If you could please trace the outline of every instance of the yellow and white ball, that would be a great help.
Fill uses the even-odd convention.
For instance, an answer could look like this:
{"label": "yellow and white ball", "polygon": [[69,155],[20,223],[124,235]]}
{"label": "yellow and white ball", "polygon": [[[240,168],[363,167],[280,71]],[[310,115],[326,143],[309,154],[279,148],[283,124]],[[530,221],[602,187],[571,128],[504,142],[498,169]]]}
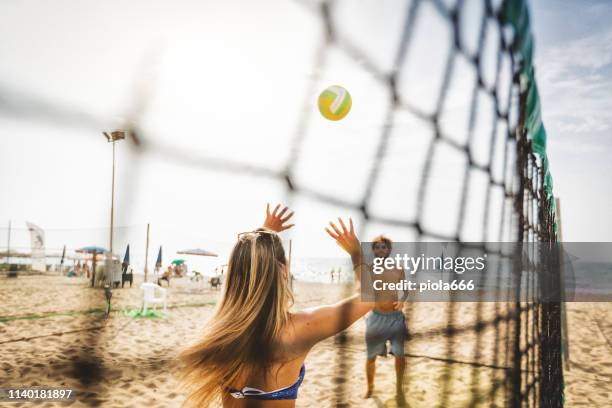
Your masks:
{"label": "yellow and white ball", "polygon": [[334,85],[327,88],[319,95],[318,104],[319,110],[323,117],[329,120],[336,121],[343,119],[350,111],[352,104],[352,99],[348,91],[344,88],[338,85]]}

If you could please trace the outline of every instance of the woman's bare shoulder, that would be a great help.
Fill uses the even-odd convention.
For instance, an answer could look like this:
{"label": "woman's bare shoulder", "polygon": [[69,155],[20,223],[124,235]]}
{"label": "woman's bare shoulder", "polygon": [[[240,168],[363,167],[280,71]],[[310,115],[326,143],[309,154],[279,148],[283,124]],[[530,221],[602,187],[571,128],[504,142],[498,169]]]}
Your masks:
{"label": "woman's bare shoulder", "polygon": [[311,313],[307,310],[290,312],[288,322],[281,334],[280,339],[285,346],[285,350],[290,350],[290,354],[299,355],[308,352],[312,345],[305,334],[311,329],[312,321]]}
{"label": "woman's bare shoulder", "polygon": [[288,322],[283,334],[288,339],[292,339],[299,335],[304,329],[310,325],[312,320],[311,313],[309,310],[290,311]]}

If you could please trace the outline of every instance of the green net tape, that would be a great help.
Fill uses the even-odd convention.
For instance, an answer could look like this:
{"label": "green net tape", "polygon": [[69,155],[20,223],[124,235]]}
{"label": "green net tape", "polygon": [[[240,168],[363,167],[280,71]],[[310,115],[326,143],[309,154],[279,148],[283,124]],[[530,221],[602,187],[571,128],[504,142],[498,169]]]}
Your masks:
{"label": "green net tape", "polygon": [[547,135],[544,127],[540,126],[536,133],[532,135],[532,148],[533,152],[537,154],[541,157],[546,157],[546,151]]}
{"label": "green net tape", "polygon": [[528,80],[527,85],[528,86],[527,91],[527,106],[526,106],[528,113],[533,112],[539,105],[539,96],[538,92],[537,87],[533,81],[533,77],[529,76],[528,75],[527,80]]}
{"label": "green net tape", "polygon": [[529,112],[527,120],[527,127],[531,133],[535,133],[535,132],[541,125],[541,106],[538,97],[538,100],[533,110]]}
{"label": "green net tape", "polygon": [[545,185],[547,192],[551,195],[552,195],[553,181],[552,176],[550,172],[547,172],[545,176]]}
{"label": "green net tape", "polygon": [[[525,129],[532,142],[531,146],[532,150],[542,161],[544,173],[544,188],[550,200],[550,210],[554,213],[554,202],[552,177],[549,170],[549,164],[546,153],[547,135],[541,116],[541,104],[533,67],[533,57],[534,41],[531,29],[527,0],[515,0],[513,1],[504,1],[500,16],[501,21],[514,29],[514,38],[510,48],[521,59],[521,91],[526,92],[526,114]],[[555,222],[554,227],[556,233],[557,226]]]}
{"label": "green net tape", "polygon": [[525,128],[531,141],[531,148],[534,154],[538,155],[542,161],[544,169],[544,188],[550,199],[550,210],[554,211],[555,204],[552,189],[552,177],[550,173],[548,159],[546,155],[546,130],[542,122],[542,109],[533,67],[533,51],[534,43],[528,9],[526,0],[516,0],[514,1],[505,1],[500,14],[500,18],[503,23],[511,26],[514,30],[514,38],[511,45],[512,51],[520,57],[521,65],[521,90],[527,91]]}
{"label": "green net tape", "polygon": [[548,172],[549,174],[549,164],[548,160],[546,156],[545,155],[542,159],[543,174],[544,172],[545,176]]}
{"label": "green net tape", "polygon": [[514,52],[522,56],[523,62],[522,71],[525,72],[531,69],[533,56],[533,38],[530,31],[530,19],[526,1],[521,0],[515,1],[506,1],[501,14],[502,22],[509,24],[514,28],[515,37],[511,47]]}
{"label": "green net tape", "polygon": [[[551,192],[550,194],[549,192],[549,197],[550,203],[549,208],[549,212],[551,216],[555,216],[556,212],[556,208],[555,199]],[[553,228],[557,227],[556,226],[556,220],[553,224]]]}
{"label": "green net tape", "polygon": [[519,32],[518,28],[521,21],[527,13],[527,6],[526,1],[522,0],[517,1],[505,1],[503,7],[502,14],[501,12],[502,21],[513,26],[515,30],[515,32]]}

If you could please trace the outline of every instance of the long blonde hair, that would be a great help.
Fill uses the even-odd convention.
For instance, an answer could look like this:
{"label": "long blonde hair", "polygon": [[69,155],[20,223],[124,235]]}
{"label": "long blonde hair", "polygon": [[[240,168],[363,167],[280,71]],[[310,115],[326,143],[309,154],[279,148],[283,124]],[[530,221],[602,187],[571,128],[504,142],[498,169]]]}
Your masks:
{"label": "long blonde hair", "polygon": [[207,406],[221,398],[223,390],[236,386],[239,380],[256,376],[265,376],[274,361],[276,353],[273,352],[282,330],[288,322],[288,309],[294,300],[288,283],[285,253],[277,233],[261,228],[251,233],[241,234],[231,253],[223,289],[223,295],[219,305],[208,325],[201,341],[182,352],[180,357],[185,366],[182,377],[189,391],[187,402],[200,406]]}

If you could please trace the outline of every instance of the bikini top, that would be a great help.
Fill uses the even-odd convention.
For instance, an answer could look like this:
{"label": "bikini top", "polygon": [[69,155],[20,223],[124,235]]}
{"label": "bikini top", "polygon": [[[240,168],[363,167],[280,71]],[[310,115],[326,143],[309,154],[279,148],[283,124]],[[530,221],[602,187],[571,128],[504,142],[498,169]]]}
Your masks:
{"label": "bikini top", "polygon": [[302,364],[298,378],[292,385],[272,391],[267,392],[256,388],[245,387],[240,390],[232,389],[228,390],[231,396],[235,398],[243,398],[263,400],[292,400],[297,399],[298,390],[305,376],[305,366]]}

